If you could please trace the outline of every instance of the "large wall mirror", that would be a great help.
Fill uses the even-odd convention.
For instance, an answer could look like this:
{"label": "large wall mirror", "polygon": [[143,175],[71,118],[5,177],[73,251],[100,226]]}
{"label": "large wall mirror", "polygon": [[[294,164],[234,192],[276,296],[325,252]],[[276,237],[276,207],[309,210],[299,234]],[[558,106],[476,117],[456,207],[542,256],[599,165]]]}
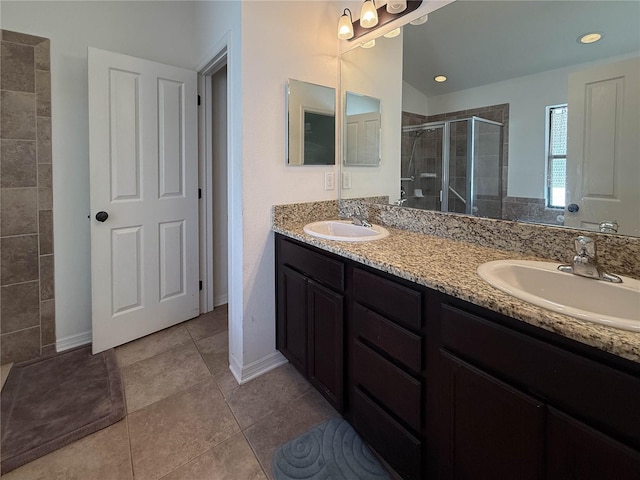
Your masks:
{"label": "large wall mirror", "polygon": [[[640,235],[640,1],[470,1],[458,0],[429,14],[428,23],[419,26],[405,25],[401,38],[377,38],[374,49],[357,48],[341,56],[341,90],[379,97],[382,105],[381,158],[377,174],[344,166],[351,188],[341,190],[341,198],[388,196],[390,202],[409,207],[527,222]],[[599,33],[603,38],[592,44],[581,43],[580,38],[587,33]]]}
{"label": "large wall mirror", "polygon": [[287,163],[291,165],[335,165],[335,89],[297,80],[289,79],[287,86],[287,110],[288,114]]}

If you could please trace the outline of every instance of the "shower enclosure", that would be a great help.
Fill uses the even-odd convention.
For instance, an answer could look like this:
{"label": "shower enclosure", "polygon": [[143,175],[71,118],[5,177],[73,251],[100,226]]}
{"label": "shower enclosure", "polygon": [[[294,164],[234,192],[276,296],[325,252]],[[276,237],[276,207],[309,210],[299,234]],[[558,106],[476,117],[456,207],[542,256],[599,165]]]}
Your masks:
{"label": "shower enclosure", "polygon": [[473,116],[468,118],[447,120],[402,127],[402,141],[401,192],[406,206],[436,211],[462,213],[500,218],[502,207],[502,124],[497,122]]}

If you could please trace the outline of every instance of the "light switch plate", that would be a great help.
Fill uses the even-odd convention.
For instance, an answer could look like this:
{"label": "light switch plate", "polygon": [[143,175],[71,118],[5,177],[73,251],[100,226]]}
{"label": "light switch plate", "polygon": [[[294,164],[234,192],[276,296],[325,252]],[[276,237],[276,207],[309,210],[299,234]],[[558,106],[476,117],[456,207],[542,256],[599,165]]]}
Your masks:
{"label": "light switch plate", "polygon": [[335,179],[334,172],[325,172],[324,177],[324,190],[334,190],[335,186]]}
{"label": "light switch plate", "polygon": [[345,189],[351,189],[352,185],[351,178],[351,173],[349,172],[343,172],[342,177],[342,188]]}

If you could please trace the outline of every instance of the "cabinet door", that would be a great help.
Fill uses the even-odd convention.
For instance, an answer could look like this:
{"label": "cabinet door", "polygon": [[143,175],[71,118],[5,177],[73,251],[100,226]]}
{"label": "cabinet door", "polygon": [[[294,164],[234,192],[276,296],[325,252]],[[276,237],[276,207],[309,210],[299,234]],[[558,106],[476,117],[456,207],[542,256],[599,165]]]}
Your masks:
{"label": "cabinet door", "polygon": [[309,330],[308,343],[308,379],[327,399],[339,412],[343,412],[343,353],[344,349],[343,336],[343,296],[333,292],[309,279],[308,284],[308,326]]}
{"label": "cabinet door", "polygon": [[516,479],[520,480],[541,478],[543,453],[544,405],[483,372],[446,353],[441,351],[441,371],[442,375],[440,410],[437,414],[439,418],[439,431],[442,441],[438,462],[440,474],[438,478],[467,479]]}
{"label": "cabinet door", "polygon": [[640,480],[640,453],[629,448],[617,442],[609,437],[554,409],[549,409],[547,451],[547,479],[580,480],[599,480],[609,478],[619,480]]}
{"label": "cabinet door", "polygon": [[307,377],[307,298],[308,282],[307,278],[295,271],[285,266],[280,265],[278,272],[278,284],[277,341],[277,347],[298,371]]}

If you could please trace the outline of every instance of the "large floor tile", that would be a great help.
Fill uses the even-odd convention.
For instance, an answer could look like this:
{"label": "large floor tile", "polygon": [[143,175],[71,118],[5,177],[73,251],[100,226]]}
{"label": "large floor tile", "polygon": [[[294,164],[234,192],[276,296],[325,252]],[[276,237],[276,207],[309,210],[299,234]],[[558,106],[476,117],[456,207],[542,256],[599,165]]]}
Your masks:
{"label": "large floor tile", "polygon": [[228,439],[240,431],[239,427],[214,381],[208,380],[129,415],[129,424],[134,471],[136,479],[143,480],[158,479],[190,461],[220,443]]}
{"label": "large floor tile", "polygon": [[122,369],[123,379],[128,412],[130,413],[160,400],[203,381],[208,378],[210,374],[194,343],[190,342],[166,352],[128,366]]}
{"label": "large floor tile", "polygon": [[116,353],[120,367],[122,368],[137,362],[159,354],[191,341],[191,337],[183,324],[179,324],[128,343],[116,348]]}
{"label": "large floor tile", "polygon": [[162,480],[266,480],[266,477],[250,446],[242,433],[238,433],[230,439],[207,451],[195,459],[166,476]]}
{"label": "large floor tile", "polygon": [[225,331],[203,339],[196,342],[196,345],[211,374],[217,377],[228,371],[229,367],[228,332]]}
{"label": "large floor tile", "polygon": [[310,385],[289,363],[271,371],[243,385],[237,387],[228,394],[227,401],[242,428],[244,429],[297,398],[310,389]]}
{"label": "large floor tile", "polygon": [[227,314],[228,314],[227,305],[222,305],[224,306],[217,307],[211,312],[205,313],[194,319],[184,323],[194,341],[196,341],[219,333],[228,330]]}
{"label": "large floor tile", "polygon": [[252,447],[269,478],[272,478],[272,457],[278,447],[302,434],[314,426],[339,415],[317,391],[311,390],[301,397],[293,401],[244,431],[245,435]]}
{"label": "large floor tile", "polygon": [[126,419],[111,426],[92,434],[36,460],[2,476],[2,480],[64,480],[77,479],[124,480],[133,478]]}
{"label": "large floor tile", "polygon": [[231,395],[239,386],[239,385],[233,374],[228,367],[226,370],[218,374],[214,377],[220,389],[224,396],[228,399]]}

